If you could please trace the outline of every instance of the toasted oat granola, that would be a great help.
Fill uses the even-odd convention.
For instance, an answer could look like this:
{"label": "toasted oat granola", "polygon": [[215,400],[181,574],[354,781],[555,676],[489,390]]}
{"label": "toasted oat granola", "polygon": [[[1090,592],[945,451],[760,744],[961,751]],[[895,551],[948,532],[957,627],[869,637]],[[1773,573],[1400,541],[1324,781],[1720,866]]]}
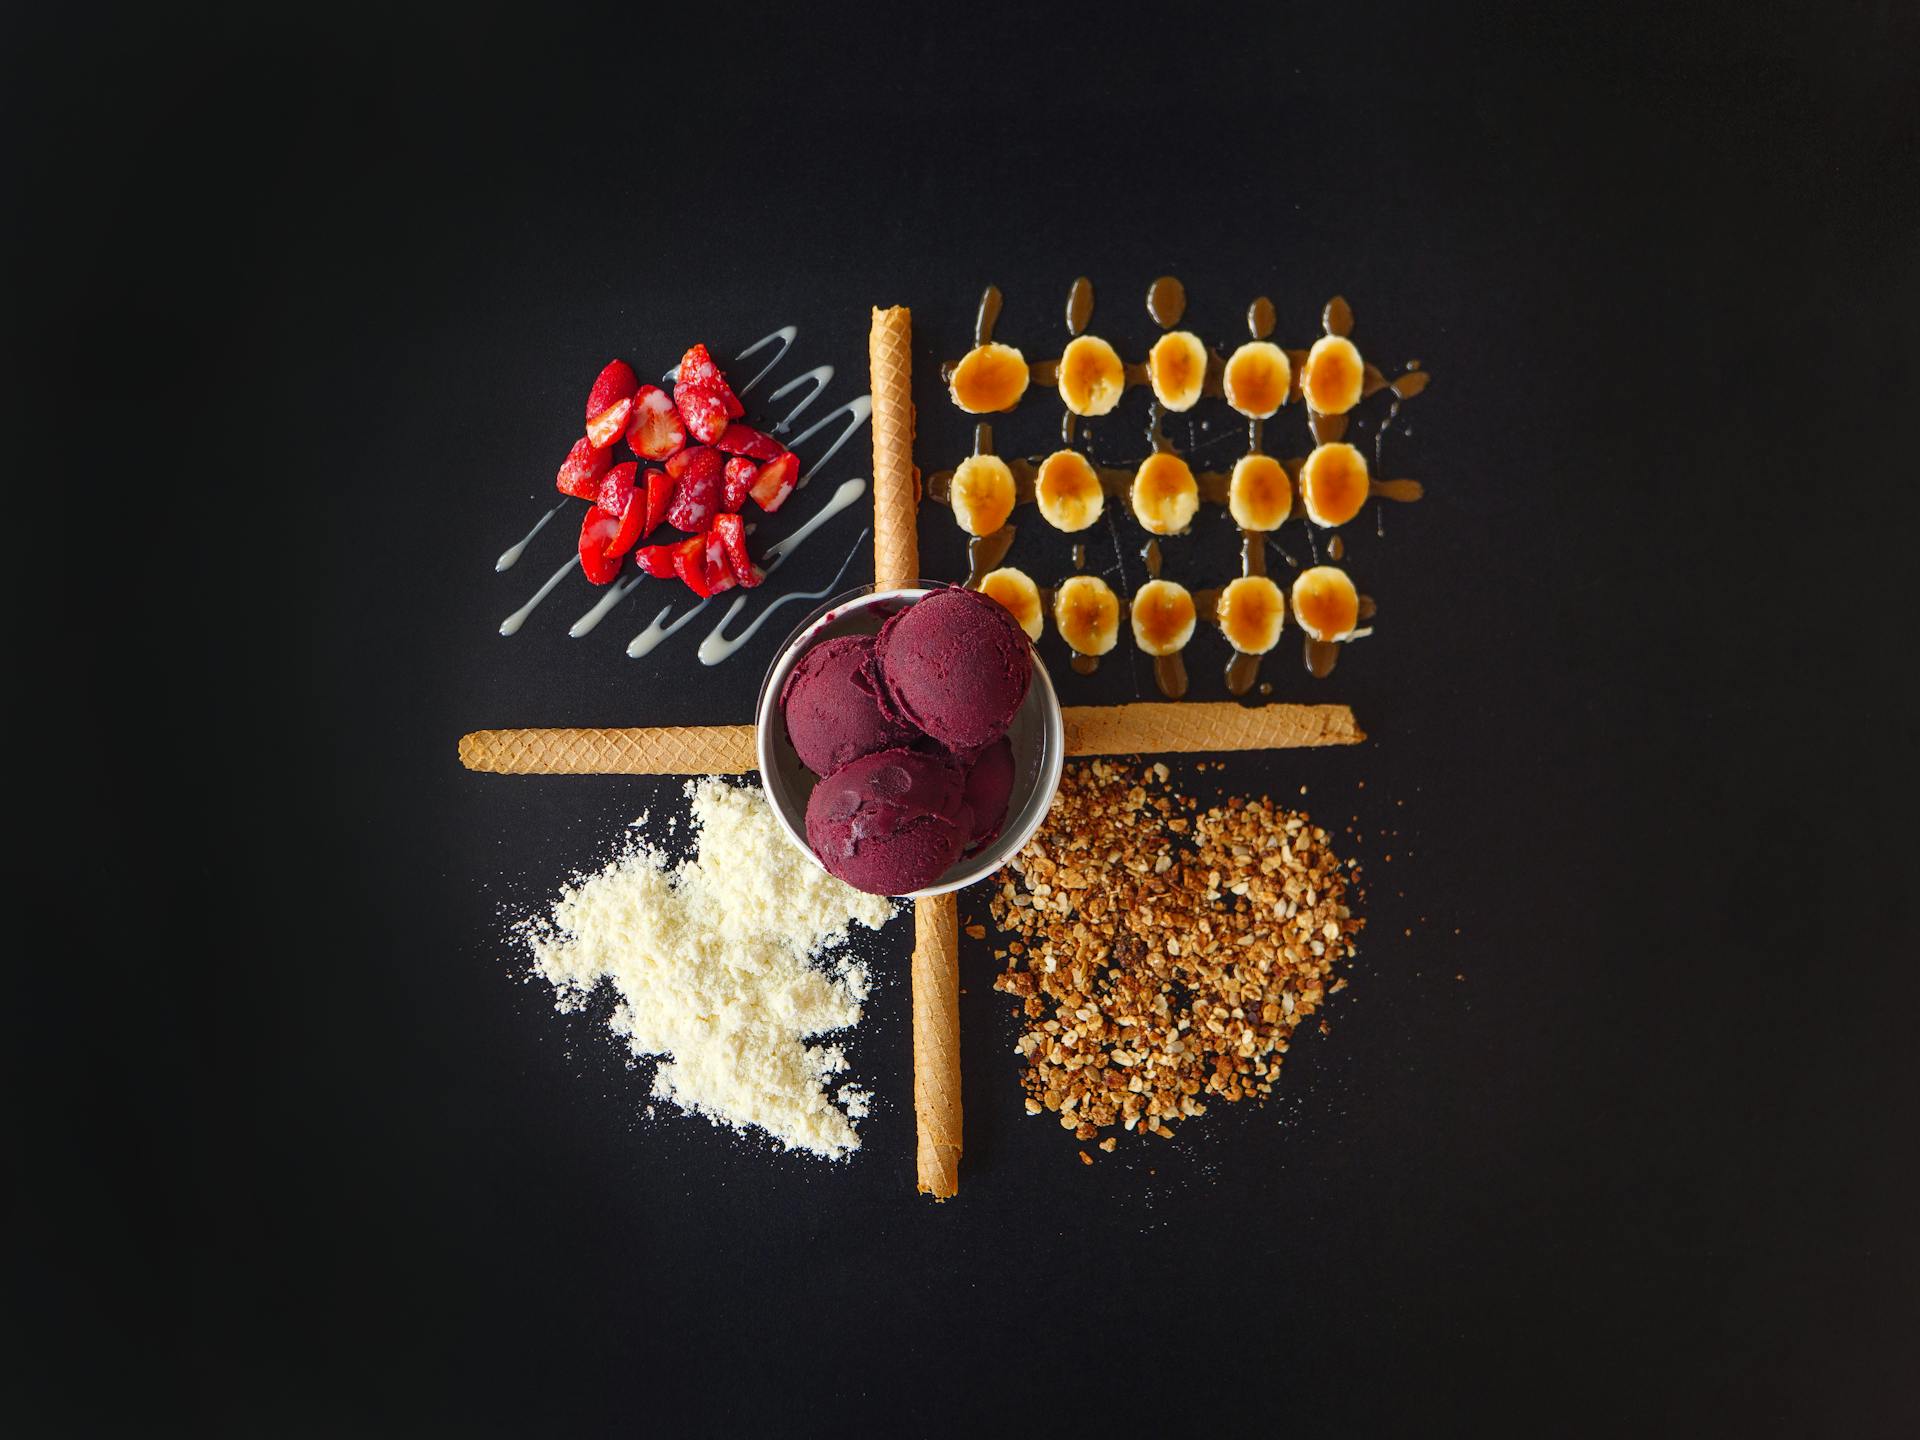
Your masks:
{"label": "toasted oat granola", "polygon": [[1197,801],[1171,793],[1162,763],[1140,770],[1097,760],[1069,767],[1045,825],[995,878],[991,917],[1012,938],[994,988],[1019,998],[1026,1025],[1015,1047],[1029,1061],[1023,1079],[1028,1113],[1051,1112],[1081,1142],[1116,1124],[1170,1138],[1174,1122],[1204,1113],[1209,1101],[1265,1097],[1271,1091],[1294,1030],[1347,982],[1331,974],[1364,924],[1345,903],[1356,872],[1333,855],[1326,832],[1270,801],[1234,798],[1201,812]]}

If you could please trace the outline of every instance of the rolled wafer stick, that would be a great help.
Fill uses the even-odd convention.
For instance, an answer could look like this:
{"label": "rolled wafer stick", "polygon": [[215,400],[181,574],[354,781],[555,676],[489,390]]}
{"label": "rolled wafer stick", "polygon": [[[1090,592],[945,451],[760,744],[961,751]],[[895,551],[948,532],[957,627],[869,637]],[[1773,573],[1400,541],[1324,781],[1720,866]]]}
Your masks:
{"label": "rolled wafer stick", "polygon": [[614,729],[523,729],[478,731],[460,737],[460,761],[470,770],[506,774],[745,774],[757,769],[754,725],[735,725]]}
{"label": "rolled wafer stick", "polygon": [[869,346],[873,464],[875,584],[883,588],[911,585],[919,576],[917,532],[918,479],[912,460],[914,417],[911,390],[911,320],[908,308],[872,309]]}
{"label": "rolled wafer stick", "polygon": [[1062,709],[1068,755],[1144,754],[1288,748],[1359,743],[1366,738],[1348,707],[1341,705],[1307,705],[1278,703],[1249,707],[1230,702],[1146,702],[1111,706],[1069,706]]}
{"label": "rolled wafer stick", "polygon": [[[961,1124],[957,999],[958,986],[957,911],[952,895],[917,900],[915,908],[916,941],[913,954],[914,1076],[918,1189],[942,1200],[957,1193]],[[872,409],[875,583],[882,588],[911,585],[919,578],[917,531],[918,482],[912,461],[911,312],[899,306],[872,310],[869,345]]]}
{"label": "rolled wafer stick", "polygon": [[948,893],[915,902],[916,938],[911,964],[914,1067],[914,1107],[917,1133],[916,1164],[918,1190],[941,1201],[957,1193],[963,1127],[959,1054],[959,1014],[957,974],[958,917],[956,895]]}

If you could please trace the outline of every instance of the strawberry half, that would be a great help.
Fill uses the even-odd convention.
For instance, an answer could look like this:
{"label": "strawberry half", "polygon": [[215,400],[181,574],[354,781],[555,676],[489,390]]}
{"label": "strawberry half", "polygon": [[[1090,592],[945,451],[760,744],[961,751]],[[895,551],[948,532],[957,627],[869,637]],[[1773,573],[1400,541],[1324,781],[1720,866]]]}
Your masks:
{"label": "strawberry half", "polygon": [[673,547],[673,571],[695,594],[705,598],[712,594],[706,579],[705,550],[706,541],[704,535],[697,535]]}
{"label": "strawberry half", "polygon": [[750,489],[750,494],[763,510],[770,513],[777,511],[798,484],[799,466],[797,458],[792,452],[783,450],[778,456],[761,467]]}
{"label": "strawberry half", "polygon": [[676,376],[676,384],[712,391],[719,397],[728,418],[738,418],[744,414],[744,407],[730,387],[723,373],[712,359],[704,344],[696,344],[683,355]]}
{"label": "strawberry half", "polygon": [[737,514],[723,514],[716,517],[708,538],[707,552],[710,557],[717,549],[723,552],[734,579],[741,585],[750,588],[759,584],[765,575],[752,561],[747,551],[744,520]]}
{"label": "strawberry half", "polygon": [[633,399],[626,439],[635,453],[643,459],[663,461],[684,448],[687,442],[687,432],[671,397],[657,386],[644,385]]}
{"label": "strawberry half", "polygon": [[784,447],[769,435],[749,427],[730,423],[722,437],[714,443],[724,452],[730,455],[748,457],[757,461],[767,461],[778,457]]}
{"label": "strawberry half", "polygon": [[673,578],[676,573],[675,560],[681,544],[676,543],[641,547],[634,552],[635,561],[639,568],[647,574],[659,578]]}
{"label": "strawberry half", "polygon": [[735,587],[738,582],[722,546],[710,534],[704,550],[705,575],[709,596]]}
{"label": "strawberry half", "polygon": [[590,582],[596,585],[608,585],[618,576],[622,563],[622,553],[609,553],[609,548],[621,528],[621,520],[595,505],[587,510],[580,534],[578,547],[582,570]]}
{"label": "strawberry half", "polygon": [[632,369],[625,361],[611,361],[600,373],[590,392],[586,406],[587,438],[597,447],[609,446],[625,432],[638,382]]}
{"label": "strawberry half", "polygon": [[724,471],[721,504],[722,511],[736,514],[743,506],[749,495],[759,467],[753,460],[744,456],[733,456],[726,461]]}
{"label": "strawberry half", "polygon": [[726,432],[730,418],[724,401],[715,387],[676,383],[673,393],[674,403],[689,432],[704,444],[713,444]]}
{"label": "strawberry half", "polygon": [[676,485],[675,480],[664,470],[650,467],[645,473],[645,533],[650,534],[665,522]]}
{"label": "strawberry half", "polygon": [[563,494],[592,501],[597,498],[601,479],[611,462],[611,447],[595,448],[584,436],[573,445],[557,474],[556,486]]}
{"label": "strawberry half", "polygon": [[635,462],[626,462],[612,468],[602,482],[595,507],[617,516],[620,522],[619,529],[608,545],[608,555],[615,557],[623,555],[634,546],[646,531],[647,504],[644,490],[634,482],[638,467]]}
{"label": "strawberry half", "polygon": [[721,506],[723,483],[723,461],[719,452],[709,447],[702,446],[683,451],[668,462],[667,473],[676,479],[676,489],[667,513],[667,520],[677,528],[692,533],[705,531]]}

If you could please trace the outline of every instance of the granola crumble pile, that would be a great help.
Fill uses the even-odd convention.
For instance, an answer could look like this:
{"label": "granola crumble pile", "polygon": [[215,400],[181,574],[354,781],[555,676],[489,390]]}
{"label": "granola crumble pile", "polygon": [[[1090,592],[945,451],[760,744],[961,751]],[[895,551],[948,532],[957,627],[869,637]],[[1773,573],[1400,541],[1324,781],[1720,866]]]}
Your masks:
{"label": "granola crumble pile", "polygon": [[1327,832],[1267,799],[1233,798],[1206,810],[1169,790],[1166,765],[1139,770],[1098,761],[1070,767],[1044,826],[996,877],[991,916],[1014,939],[995,955],[1008,961],[994,988],[1019,998],[1026,1026],[1015,1047],[1029,1062],[1023,1077],[1028,1113],[1052,1112],[1081,1142],[1116,1124],[1170,1138],[1172,1123],[1204,1113],[1208,1102],[1269,1095],[1295,1028],[1347,982],[1330,974],[1364,924],[1345,903],[1355,872],[1332,854]]}

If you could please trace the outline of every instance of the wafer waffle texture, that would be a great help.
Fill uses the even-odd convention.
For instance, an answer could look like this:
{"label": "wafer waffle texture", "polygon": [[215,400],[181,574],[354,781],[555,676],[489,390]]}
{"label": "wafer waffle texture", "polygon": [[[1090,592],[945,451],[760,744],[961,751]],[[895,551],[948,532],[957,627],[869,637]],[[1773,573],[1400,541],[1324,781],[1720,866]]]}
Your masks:
{"label": "wafer waffle texture", "polygon": [[914,417],[911,393],[911,318],[906,306],[872,310],[869,344],[873,464],[875,584],[882,589],[911,585],[919,578],[917,531],[918,479],[912,457]]}
{"label": "wafer waffle texture", "polygon": [[950,893],[919,899],[915,905],[915,941],[911,966],[917,1190],[940,1200],[957,1194],[963,1123],[960,1077],[958,974],[958,915],[956,895]]}

